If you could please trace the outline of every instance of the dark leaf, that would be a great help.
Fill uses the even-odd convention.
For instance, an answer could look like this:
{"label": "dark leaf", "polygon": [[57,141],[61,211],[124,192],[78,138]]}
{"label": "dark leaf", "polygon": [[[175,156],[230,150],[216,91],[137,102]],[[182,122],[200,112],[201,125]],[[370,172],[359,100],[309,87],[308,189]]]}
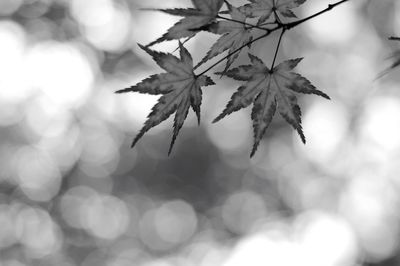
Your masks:
{"label": "dark leaf", "polygon": [[[231,17],[233,21],[220,21],[212,25],[211,31],[217,34],[223,34],[210,49],[207,54],[199,63],[195,68],[209,60],[214,57],[228,50],[230,54],[248,42],[252,39],[251,30],[253,30],[244,24],[246,20],[246,16],[242,13],[236,8],[230,5],[228,5]],[[237,52],[228,57],[225,69],[226,71],[239,56],[239,52]]]}
{"label": "dark leaf", "polygon": [[202,100],[201,87],[215,84],[209,77],[204,75],[197,77],[193,71],[193,61],[191,56],[180,42],[180,59],[171,54],[158,52],[152,50],[146,47],[140,45],[140,47],[153,57],[153,58],[160,67],[167,71],[167,73],[153,75],[139,83],[129,88],[117,91],[117,93],[134,92],[144,93],[156,95],[162,94],[156,105],[152,109],[143,127],[137,135],[132,143],[132,147],[136,144],[139,139],[150,129],[168,118],[171,114],[175,113],[174,126],[172,139],[169,150],[170,153],[175,142],[177,136],[187,116],[190,106],[194,110],[200,122],[200,107]]}
{"label": "dark leaf", "polygon": [[264,22],[269,19],[271,15],[275,10],[282,14],[283,16],[288,17],[296,17],[296,15],[290,10],[297,7],[304,3],[307,0],[249,0],[250,4],[246,4],[239,9],[249,17],[259,17],[259,24]]}
{"label": "dark leaf", "polygon": [[173,15],[180,16],[184,17],[168,30],[163,36],[147,45],[148,48],[153,45],[167,40],[171,40],[194,36],[198,32],[206,28],[215,21],[219,11],[223,4],[223,0],[191,0],[195,8],[181,9],[160,9],[160,11]]}
{"label": "dark leaf", "polygon": [[305,143],[305,137],[302,130],[301,121],[301,113],[300,108],[297,103],[297,98],[293,92],[310,94],[314,94],[330,99],[326,94],[316,89],[307,79],[296,73],[291,72],[302,59],[302,58],[285,61],[275,67],[271,70],[256,56],[249,54],[251,65],[243,65],[231,70],[227,71],[226,75],[234,79],[247,82],[235,92],[224,110],[214,121],[215,122],[232,113],[248,106],[253,103],[252,115],[251,116],[253,122],[254,134],[254,143],[251,156],[255,153],[260,142],[276,111],[277,110],[281,115],[298,133],[302,141]]}

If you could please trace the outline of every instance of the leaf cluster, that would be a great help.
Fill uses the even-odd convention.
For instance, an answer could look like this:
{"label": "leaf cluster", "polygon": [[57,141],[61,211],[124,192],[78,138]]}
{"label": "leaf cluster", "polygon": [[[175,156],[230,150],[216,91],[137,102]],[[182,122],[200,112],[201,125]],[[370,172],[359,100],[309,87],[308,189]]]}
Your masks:
{"label": "leaf cluster", "polygon": [[[299,74],[292,71],[303,58],[287,60],[275,66],[275,62],[284,33],[305,22],[330,10],[334,7],[347,1],[343,0],[331,5],[320,12],[299,20],[293,10],[302,4],[307,0],[250,0],[246,5],[235,7],[225,0],[192,0],[193,8],[157,9],[158,11],[183,18],[171,27],[159,38],[145,46],[139,45],[166,72],[150,76],[137,84],[125,89],[117,91],[117,93],[136,92],[157,95],[161,95],[157,103],[152,109],[143,127],[134,139],[132,146],[149,130],[162,122],[175,113],[172,138],[169,149],[170,153],[187,116],[190,108],[194,111],[200,124],[200,109],[202,101],[202,87],[215,85],[214,81],[205,74],[219,64],[225,62],[223,70],[216,73],[222,76],[230,77],[243,83],[232,96],[222,113],[213,121],[216,122],[228,115],[241,109],[253,105],[251,116],[253,122],[254,140],[251,156],[255,154],[258,146],[276,111],[297,131],[301,139],[305,144],[305,138],[301,124],[301,113],[296,94],[314,94],[329,99],[327,95],[314,87],[309,80]],[[269,67],[259,58],[248,52],[249,64],[231,68],[235,61],[243,50],[251,47],[254,42],[267,37],[277,30],[281,31],[275,52],[273,61]],[[194,65],[192,57],[183,44],[202,30],[220,36],[200,62]],[[172,40],[179,40],[179,58],[170,53],[159,52],[149,48],[158,43]],[[197,69],[223,53],[227,54],[200,73],[194,73]]]}

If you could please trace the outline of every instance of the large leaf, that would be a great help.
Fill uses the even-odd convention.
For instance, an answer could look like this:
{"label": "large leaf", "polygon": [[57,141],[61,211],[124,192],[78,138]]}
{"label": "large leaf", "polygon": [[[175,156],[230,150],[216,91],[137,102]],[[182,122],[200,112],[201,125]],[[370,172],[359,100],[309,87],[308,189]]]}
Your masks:
{"label": "large leaf", "polygon": [[250,17],[260,17],[258,23],[262,23],[268,19],[275,10],[282,14],[283,16],[288,17],[296,17],[296,15],[290,10],[297,7],[305,2],[307,0],[249,0],[250,4],[247,4],[241,7],[240,10]]}
{"label": "large leaf", "polygon": [[137,142],[148,130],[166,120],[169,116],[175,112],[174,126],[173,135],[169,150],[170,153],[175,142],[177,136],[187,116],[190,106],[193,109],[200,124],[200,107],[202,100],[202,94],[201,87],[215,84],[210,78],[204,75],[196,76],[193,71],[193,61],[191,56],[180,42],[180,59],[171,54],[158,52],[152,50],[146,47],[140,45],[140,47],[153,57],[153,58],[160,67],[167,71],[167,73],[152,75],[141,82],[129,88],[117,91],[117,93],[134,92],[144,93],[156,95],[162,94],[157,103],[152,109],[143,127],[132,142],[132,148]]}
{"label": "large leaf", "polygon": [[191,37],[201,30],[205,29],[214,22],[223,4],[223,0],[191,0],[195,8],[181,9],[183,8],[175,9],[160,9],[158,10],[172,15],[181,16],[185,17],[179,21],[166,32],[163,36],[147,45],[148,47],[161,42],[168,40],[179,39],[187,37]]}
{"label": "large leaf", "polygon": [[211,26],[211,31],[217,34],[223,34],[213,45],[204,58],[200,62],[197,66],[222,53],[228,49],[230,54],[232,54],[227,60],[225,70],[229,68],[239,55],[239,51],[238,53],[232,53],[247,43],[251,42],[252,36],[251,31],[252,29],[245,25],[246,16],[242,13],[235,7],[228,5],[229,10],[232,21],[220,21]]}
{"label": "large leaf", "polygon": [[253,55],[249,54],[251,65],[243,65],[226,72],[226,75],[234,79],[247,82],[235,92],[224,110],[214,121],[215,122],[232,113],[248,106],[253,102],[253,107],[251,117],[253,122],[254,136],[254,143],[251,156],[255,153],[259,144],[277,109],[281,115],[298,133],[305,144],[305,138],[302,130],[301,121],[301,112],[294,92],[309,94],[315,94],[323,97],[329,99],[329,96],[318,90],[305,78],[298,74],[290,71],[302,60],[302,58],[285,61],[270,70],[260,59]]}

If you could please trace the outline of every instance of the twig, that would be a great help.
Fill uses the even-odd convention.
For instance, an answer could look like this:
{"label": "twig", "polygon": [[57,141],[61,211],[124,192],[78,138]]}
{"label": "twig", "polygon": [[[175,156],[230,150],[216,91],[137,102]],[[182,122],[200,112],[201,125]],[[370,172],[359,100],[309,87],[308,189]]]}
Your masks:
{"label": "twig", "polygon": [[280,46],[283,35],[285,31],[285,28],[283,28],[280,35],[278,43],[276,49],[272,64],[270,70],[272,72],[275,65],[275,63],[277,56]]}
{"label": "twig", "polygon": [[231,52],[227,55],[219,60],[215,63],[199,74],[196,74],[195,77],[198,77],[204,74],[223,61],[239,51],[245,47],[263,38],[264,38],[269,35],[272,31],[268,31],[262,35],[250,41],[243,45]]}
{"label": "twig", "polygon": [[[189,37],[185,40],[182,42],[182,46],[183,45],[193,38],[195,36],[190,36],[192,37]],[[175,53],[178,49],[179,51],[180,46],[179,46],[171,53]]]}
{"label": "twig", "polygon": [[253,25],[255,24],[248,23],[244,21],[241,21],[229,18],[221,17],[223,16],[218,15],[217,18],[223,19],[225,20],[234,22],[239,23],[243,25],[247,26],[251,28],[256,28],[261,30],[268,31],[269,29],[262,27],[258,25]]}
{"label": "twig", "polygon": [[310,16],[300,20],[285,24],[286,29],[288,30],[297,26],[303,23],[320,15],[331,10],[337,6],[344,3],[350,1],[348,0],[343,0],[333,4],[329,4],[327,8],[316,13]]}
{"label": "twig", "polygon": [[[195,77],[198,77],[206,73],[213,68],[245,47],[257,41],[266,37],[272,33],[273,32],[279,29],[282,29],[282,31],[279,42],[279,46],[284,33],[285,32],[291,29],[296,27],[303,23],[323,14],[344,3],[349,1],[351,0],[342,0],[333,4],[329,4],[328,7],[314,14],[302,19],[293,22],[287,23],[282,23],[277,20],[278,25],[275,27],[271,29],[265,29],[266,31],[264,34],[244,44],[238,48],[231,52],[203,71],[199,74],[196,74]],[[276,57],[277,56],[275,55],[274,60],[275,62]],[[396,39],[398,38],[396,37],[392,37]],[[278,49],[277,48],[276,54],[277,54]]]}

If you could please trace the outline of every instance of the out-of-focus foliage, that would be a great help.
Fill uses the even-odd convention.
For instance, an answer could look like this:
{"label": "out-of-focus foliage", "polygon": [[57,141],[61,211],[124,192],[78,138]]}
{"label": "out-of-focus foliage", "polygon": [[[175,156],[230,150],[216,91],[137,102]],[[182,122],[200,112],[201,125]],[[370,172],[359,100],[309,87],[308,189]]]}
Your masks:
{"label": "out-of-focus foliage", "polygon": [[[189,7],[191,2],[181,0],[155,1],[117,0],[0,0],[0,265],[123,266],[164,266],[309,265],[322,266],[399,265],[400,144],[400,102],[398,68],[374,82],[375,75],[385,68],[384,59],[398,43],[387,41],[387,36],[400,34],[400,3],[396,1],[354,1],[303,25],[288,35],[278,62],[302,54],[305,58],[297,69],[333,99],[329,103],[318,97],[299,99],[303,104],[303,129],[309,140],[305,146],[286,128],[284,120],[275,119],[252,160],[248,159],[248,148],[253,138],[247,111],[238,112],[217,124],[205,123],[198,129],[195,115],[189,112],[180,139],[171,157],[167,158],[164,144],[168,139],[168,122],[156,127],[133,149],[129,149],[132,133],[140,130],[148,112],[157,100],[157,96],[138,94],[133,97],[119,97],[114,91],[138,82],[158,70],[135,42],[150,43],[179,19],[161,13],[138,11],[142,8]],[[236,82],[225,79],[219,85],[204,88],[203,120],[212,121],[237,87]],[[217,36],[204,35],[185,44],[194,51],[194,61],[199,61],[209,48],[209,39],[216,40]],[[309,0],[295,11],[299,18],[327,7],[328,1]],[[268,61],[275,45],[267,41],[254,45],[254,55]],[[171,52],[178,46],[176,41],[157,44],[154,49]],[[237,66],[246,63],[248,58],[239,56]],[[232,0],[238,7],[246,1]]]}
{"label": "out-of-focus foliage", "polygon": [[[383,72],[381,76],[382,76],[392,70],[396,68],[400,65],[400,50],[396,50],[396,51],[392,53],[392,54],[389,58],[392,62],[388,69],[384,72]],[[400,38],[396,37],[389,37],[389,40],[400,41]]]}

